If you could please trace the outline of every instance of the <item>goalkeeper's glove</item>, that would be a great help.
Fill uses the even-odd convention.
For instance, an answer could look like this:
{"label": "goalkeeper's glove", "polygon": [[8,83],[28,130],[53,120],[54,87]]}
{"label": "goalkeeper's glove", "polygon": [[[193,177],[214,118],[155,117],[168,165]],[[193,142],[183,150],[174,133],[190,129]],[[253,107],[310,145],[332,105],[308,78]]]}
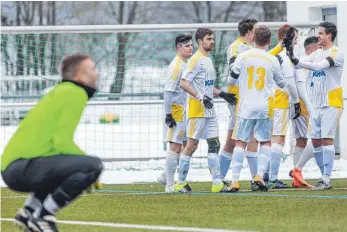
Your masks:
{"label": "goalkeeper's glove", "polygon": [[176,124],[176,123],[172,115],[172,113],[168,114],[166,114],[165,121],[166,125],[171,128],[177,125]]}
{"label": "goalkeeper's glove", "polygon": [[237,101],[236,94],[226,93],[223,91],[222,90],[219,94],[219,97],[223,98],[226,101],[230,104],[232,105],[236,105]]}
{"label": "goalkeeper's glove", "polygon": [[208,109],[212,109],[213,107],[213,99],[205,95],[203,95],[199,93],[197,96],[198,99],[203,102],[204,106]]}
{"label": "goalkeeper's glove", "polygon": [[292,51],[293,49],[293,41],[295,34],[295,29],[294,27],[290,27],[286,34],[286,36],[283,40],[282,45],[282,47],[285,47],[287,51]]}
{"label": "goalkeeper's glove", "polygon": [[294,55],[293,51],[287,51],[286,53],[289,58],[294,65],[296,65],[300,62],[299,61]]}

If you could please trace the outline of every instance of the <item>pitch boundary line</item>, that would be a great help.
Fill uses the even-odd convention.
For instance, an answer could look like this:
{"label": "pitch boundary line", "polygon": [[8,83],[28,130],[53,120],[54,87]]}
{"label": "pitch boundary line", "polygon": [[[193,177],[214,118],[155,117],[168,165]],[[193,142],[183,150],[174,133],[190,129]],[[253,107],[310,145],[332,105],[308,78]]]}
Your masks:
{"label": "pitch boundary line", "polygon": [[[163,231],[175,231],[196,232],[250,232],[252,231],[231,230],[220,229],[206,228],[185,227],[165,226],[142,225],[136,224],[113,223],[103,222],[96,222],[78,221],[74,221],[58,220],[58,223],[61,224],[77,225],[92,226],[108,227],[119,228],[140,229],[152,230]],[[15,219],[7,218],[0,218],[1,221],[12,221]]]}
{"label": "pitch boundary line", "polygon": [[246,196],[251,197],[249,196],[258,197],[284,197],[301,198],[299,197],[306,198],[310,198],[331,199],[347,199],[347,195],[317,195],[295,194],[287,194],[265,193],[244,193],[240,192],[236,193],[214,193],[205,191],[186,193],[188,194],[176,193],[168,193],[158,192],[142,191],[138,191],[132,190],[134,191],[120,190],[95,190],[95,192],[102,193],[124,193],[128,192],[129,194],[133,193],[137,193],[140,195],[154,195],[159,194],[186,195],[213,195],[234,196],[234,197],[241,196]]}

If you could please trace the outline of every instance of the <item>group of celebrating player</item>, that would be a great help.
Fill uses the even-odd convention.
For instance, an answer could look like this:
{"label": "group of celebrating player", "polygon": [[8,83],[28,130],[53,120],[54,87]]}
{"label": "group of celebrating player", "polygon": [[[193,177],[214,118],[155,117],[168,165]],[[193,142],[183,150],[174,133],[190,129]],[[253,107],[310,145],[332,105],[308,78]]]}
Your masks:
{"label": "group of celebrating player", "polygon": [[[319,23],[318,36],[308,37],[304,43],[306,55],[299,60],[294,55],[293,49],[298,39],[298,30],[290,25],[285,25],[279,28],[277,33],[279,44],[267,53],[271,39],[271,32],[266,26],[258,24],[257,20],[245,18],[238,23],[239,36],[230,46],[227,52],[227,60],[229,69],[225,92],[215,88],[216,73],[212,60],[207,56],[214,48],[214,32],[207,28],[200,28],[196,31],[195,38],[199,48],[193,56],[192,35],[178,35],[175,40],[177,55],[168,67],[168,81],[165,87],[164,104],[165,117],[164,138],[169,144],[166,159],[165,171],[158,177],[158,181],[165,185],[165,191],[186,193],[193,191],[186,180],[190,165],[191,157],[196,150],[200,139],[206,139],[208,146],[207,160],[212,179],[212,192],[236,192],[240,190],[239,177],[246,155],[252,177],[251,190],[256,191],[266,191],[270,188],[287,188],[287,185],[278,179],[278,175],[282,151],[290,117],[296,142],[293,158],[294,167],[289,174],[293,179],[293,187],[318,189],[328,189],[332,188],[330,180],[335,154],[333,139],[343,110],[343,99],[341,83],[344,56],[333,43],[337,34],[336,25],[330,22]],[[227,102],[230,112],[227,137],[224,148],[219,155],[220,148],[218,120],[213,102],[213,96],[219,96]],[[314,156],[322,175],[321,179],[314,187],[306,182],[302,175],[303,166]],[[224,180],[231,165],[232,179],[231,184]],[[178,167],[178,180],[175,184],[175,172]],[[308,143],[308,137],[312,142]]]}

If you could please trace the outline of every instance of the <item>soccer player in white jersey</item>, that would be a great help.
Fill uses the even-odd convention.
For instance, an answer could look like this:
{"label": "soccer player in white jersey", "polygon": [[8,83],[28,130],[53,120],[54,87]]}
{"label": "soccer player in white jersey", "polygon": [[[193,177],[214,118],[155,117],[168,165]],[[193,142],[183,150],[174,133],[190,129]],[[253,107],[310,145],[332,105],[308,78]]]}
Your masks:
{"label": "soccer player in white jersey", "polygon": [[175,45],[177,52],[176,56],[169,65],[167,72],[167,82],[165,86],[164,99],[165,122],[164,129],[164,136],[165,142],[169,142],[169,148],[167,152],[166,160],[165,171],[157,180],[166,178],[164,182],[166,185],[165,192],[174,192],[174,177],[177,166],[178,165],[179,155],[182,149],[182,145],[184,142],[186,132],[185,113],[184,107],[186,100],[186,94],[180,86],[180,82],[183,72],[186,68],[188,59],[192,54],[193,50],[192,37],[191,35],[185,35],[179,34],[175,40]]}
{"label": "soccer player in white jersey", "polygon": [[[282,152],[285,141],[285,136],[287,132],[289,115],[290,105],[293,105],[297,112],[292,116],[296,118],[300,116],[300,108],[299,99],[294,78],[294,67],[292,63],[286,53],[285,48],[277,57],[280,62],[286,84],[286,88],[276,88],[275,92],[274,105],[274,119],[271,149],[270,167],[269,176],[268,188],[287,188],[288,186],[278,179],[278,175]],[[290,25],[286,24],[279,28],[277,33],[278,39],[282,44],[284,38],[289,37],[291,42],[291,46],[293,46],[297,43],[298,33],[297,29],[293,28]]]}
{"label": "soccer player in white jersey", "polygon": [[[238,24],[239,37],[229,46],[227,53],[227,62],[231,68],[237,56],[243,52],[251,49],[253,41],[254,36],[253,29],[257,22],[256,19],[243,18]],[[236,119],[235,106],[228,104],[228,106],[230,113],[228,125],[228,132],[225,144],[223,149],[220,154],[220,166],[221,178],[223,181],[227,174],[231,163],[233,150],[235,145],[235,141],[231,139]],[[256,175],[257,169],[257,149],[258,145],[256,142],[254,146],[248,146],[246,153],[247,160],[252,174],[252,178]],[[237,97],[239,94],[238,87],[236,83],[235,85],[228,86],[228,92],[236,95]]]}
{"label": "soccer player in white jersey", "polygon": [[233,188],[239,180],[239,176],[243,162],[245,147],[250,138],[253,130],[255,139],[260,143],[257,174],[253,180],[259,187],[260,191],[268,191],[263,179],[263,175],[267,165],[266,160],[269,160],[271,153],[271,141],[274,105],[273,94],[274,82],[282,89],[285,85],[281,68],[277,58],[267,53],[266,50],[270,44],[271,38],[271,31],[265,25],[258,25],[254,31],[254,36],[255,48],[238,55],[233,66],[228,80],[228,84],[233,84],[238,83],[240,94],[236,108],[237,118],[232,137],[236,140],[232,162],[232,186],[230,186],[230,191],[238,191],[240,188]]}
{"label": "soccer player in white jersey", "polygon": [[330,22],[322,22],[319,26],[318,33],[319,43],[322,47],[308,56],[299,60],[295,58],[293,52],[289,50],[288,54],[296,67],[312,70],[312,74],[308,78],[309,85],[308,90],[308,95],[313,107],[310,117],[308,132],[314,148],[313,152],[316,162],[320,169],[322,174],[322,180],[312,189],[331,189],[331,185],[330,178],[333,166],[335,153],[334,143],[334,139],[338,123],[343,110],[343,97],[341,81],[341,77],[343,69],[344,60],[344,56],[334,44],[334,40],[337,34],[336,25]]}
{"label": "soccer player in white jersey", "polygon": [[[294,76],[297,87],[298,94],[300,99],[301,113],[300,117],[292,121],[293,133],[296,140],[296,145],[294,151],[293,158],[294,168],[289,175],[293,177],[293,181],[292,186],[299,188],[308,187],[312,187],[304,179],[302,174],[302,170],[305,165],[313,156],[313,148],[312,143],[307,144],[307,132],[309,121],[309,114],[312,110],[312,105],[308,97],[307,90],[306,88],[310,85],[307,83],[308,75],[312,75],[312,71],[308,71],[307,69],[294,69]],[[318,37],[312,36],[307,38],[304,42],[304,47],[306,55],[308,56],[319,48],[318,41]]]}
{"label": "soccer player in white jersey", "polygon": [[212,192],[222,192],[227,191],[227,186],[220,180],[219,151],[220,147],[218,121],[213,103],[213,95],[217,95],[221,97],[231,104],[236,104],[237,99],[235,95],[221,91],[214,87],[214,83],[216,78],[216,72],[212,60],[208,57],[208,53],[214,50],[214,36],[213,31],[207,28],[199,28],[196,33],[195,38],[199,46],[198,50],[191,58],[188,62],[187,68],[182,75],[181,86],[188,94],[186,114],[187,114],[187,135],[188,139],[187,144],[180,156],[179,163],[179,177],[178,182],[175,186],[175,191],[180,192],[190,192],[191,188],[186,181],[186,177],[189,170],[190,162],[191,157],[197,148],[200,139],[206,139],[208,146],[208,155],[207,153],[208,164],[212,177]]}

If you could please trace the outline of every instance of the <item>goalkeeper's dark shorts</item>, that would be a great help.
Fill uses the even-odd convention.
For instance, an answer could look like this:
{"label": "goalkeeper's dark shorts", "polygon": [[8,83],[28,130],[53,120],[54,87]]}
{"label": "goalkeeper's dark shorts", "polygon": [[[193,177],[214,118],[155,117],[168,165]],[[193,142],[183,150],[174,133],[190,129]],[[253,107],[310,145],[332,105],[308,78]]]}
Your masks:
{"label": "goalkeeper's dark shorts", "polygon": [[[13,162],[1,173],[4,181],[10,189],[21,192],[45,192],[49,193],[54,191],[59,186],[69,177],[78,173],[84,174],[95,173],[97,179],[103,168],[102,161],[97,157],[81,155],[54,155],[56,156],[34,158],[32,159],[20,159]],[[79,182],[70,184],[80,185]]]}

